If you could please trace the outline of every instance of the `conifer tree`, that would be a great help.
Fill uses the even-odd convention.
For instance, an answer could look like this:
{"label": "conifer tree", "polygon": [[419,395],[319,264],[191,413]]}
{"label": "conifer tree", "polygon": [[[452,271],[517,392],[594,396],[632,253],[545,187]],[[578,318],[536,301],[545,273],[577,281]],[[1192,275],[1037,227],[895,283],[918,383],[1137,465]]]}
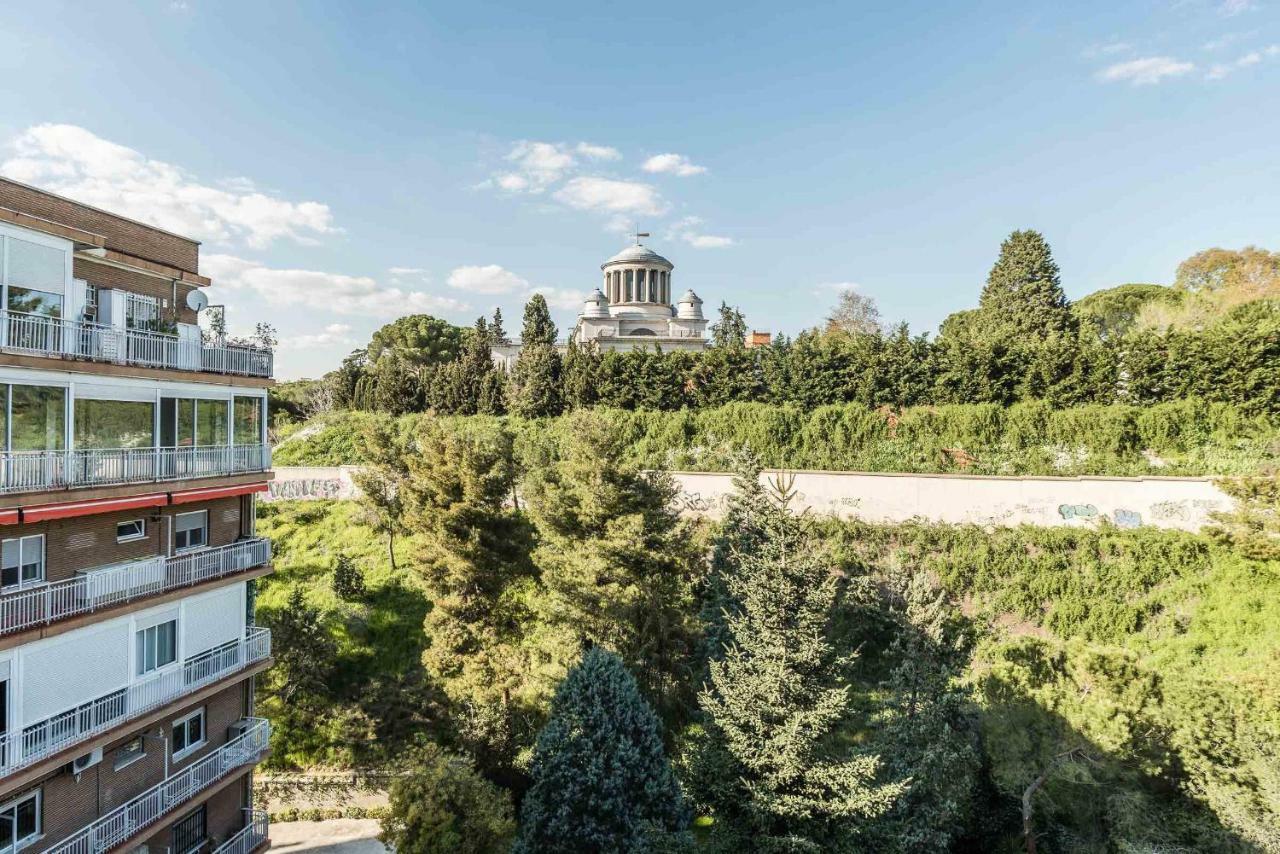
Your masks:
{"label": "conifer tree", "polygon": [[489,329],[491,340],[493,345],[506,345],[511,343],[503,324],[503,318],[500,306],[496,307],[491,322],[490,320]]}
{"label": "conifer tree", "polygon": [[580,408],[589,406],[597,402],[597,387],[600,358],[598,350],[592,343],[582,346],[571,340],[568,345],[563,361],[562,374],[565,408]]}
{"label": "conifer tree", "polygon": [[541,608],[547,623],[577,637],[581,642],[606,646],[616,651],[638,679],[643,689],[667,722],[672,721],[687,707],[682,701],[689,690],[693,627],[688,617],[692,604],[692,577],[697,559],[689,529],[672,508],[677,489],[669,475],[644,471],[624,457],[625,443],[607,418],[589,410],[579,410],[562,419],[546,459],[533,461],[522,491],[528,510],[538,529],[539,544],[534,554],[545,592]]}
{"label": "conifer tree", "polygon": [[533,783],[522,804],[519,839],[514,851],[524,854],[555,854],[651,852],[657,837],[680,836],[687,828],[689,819],[674,773],[664,751],[658,718],[641,695],[634,680],[619,657],[598,647],[590,649],[559,685],[552,703],[549,720],[539,735],[530,768]]}
{"label": "conifer tree", "polygon": [[1043,236],[1034,230],[1013,231],[1002,244],[1000,254],[990,273],[980,299],[980,326],[986,334],[1033,340],[1053,333],[1074,332],[1076,324],[1060,281],[1059,269]]}
{"label": "conifer tree", "polygon": [[362,572],[351,557],[345,554],[339,554],[336,559],[333,572],[332,587],[335,594],[339,599],[349,602],[357,602],[364,598],[366,592],[366,588]]}
{"label": "conifer tree", "polygon": [[526,303],[521,351],[511,376],[510,409],[514,414],[529,418],[554,416],[560,414],[564,407],[562,359],[555,345],[557,330],[551,320],[545,298],[540,294],[536,294]]}
{"label": "conifer tree", "polygon": [[482,777],[468,757],[447,754],[433,743],[410,752],[402,762],[404,773],[394,778],[390,786],[388,811],[382,822],[381,841],[398,854],[504,854],[509,851],[516,828],[510,794]]}
{"label": "conifer tree", "polygon": [[739,350],[744,349],[747,332],[747,324],[744,316],[740,309],[733,307],[722,301],[719,310],[719,320],[710,326],[713,347]]}
{"label": "conifer tree", "polygon": [[694,763],[704,802],[712,810],[722,845],[745,845],[751,850],[825,851],[851,847],[864,826],[890,809],[905,789],[901,782],[879,783],[880,761],[876,755],[841,748],[835,733],[850,712],[848,687],[841,678],[845,663],[828,638],[838,582],[829,565],[797,519],[784,509],[771,507],[766,496],[746,497],[762,529],[751,551],[732,550],[733,569],[722,576],[734,606],[726,615],[726,645],[723,657],[710,663],[710,681],[699,697],[707,731]]}

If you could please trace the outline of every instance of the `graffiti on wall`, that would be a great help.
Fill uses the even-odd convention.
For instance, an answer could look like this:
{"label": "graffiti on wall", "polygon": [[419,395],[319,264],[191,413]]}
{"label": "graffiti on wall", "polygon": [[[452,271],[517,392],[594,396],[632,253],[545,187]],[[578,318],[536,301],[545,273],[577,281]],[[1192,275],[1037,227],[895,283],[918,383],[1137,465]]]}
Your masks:
{"label": "graffiti on wall", "polygon": [[1058,511],[1063,519],[1082,519],[1080,520],[1095,519],[1098,515],[1098,508],[1092,504],[1063,504],[1058,506]]}

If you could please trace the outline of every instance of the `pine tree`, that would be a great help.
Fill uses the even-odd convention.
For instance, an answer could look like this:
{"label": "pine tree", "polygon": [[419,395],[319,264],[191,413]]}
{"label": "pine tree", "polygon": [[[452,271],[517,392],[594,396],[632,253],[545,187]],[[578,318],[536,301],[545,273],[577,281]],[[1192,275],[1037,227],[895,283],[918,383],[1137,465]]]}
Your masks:
{"label": "pine tree", "polygon": [[698,559],[689,529],[674,510],[675,484],[667,474],[646,472],[624,458],[625,443],[607,418],[589,410],[577,410],[561,421],[548,459],[532,462],[522,490],[528,510],[538,529],[539,543],[534,555],[546,593],[541,608],[547,623],[586,642],[616,649],[666,721],[674,721],[685,709],[690,680],[689,657],[695,639],[688,616],[692,602],[692,576]]}
{"label": "pine tree", "polygon": [[524,312],[521,343],[523,348],[538,344],[555,346],[558,331],[551,318],[550,312],[544,296],[540,294],[534,294],[526,305]]}
{"label": "pine tree", "polygon": [[517,829],[510,795],[478,774],[469,758],[447,754],[434,744],[429,744],[410,753],[403,763],[405,773],[394,778],[390,786],[388,810],[382,821],[381,841],[398,854],[506,854]]}
{"label": "pine tree", "polygon": [[500,424],[425,422],[415,437],[404,488],[409,523],[423,545],[418,565],[432,608],[425,619],[425,631],[431,642],[422,655],[427,672],[437,680],[453,706],[462,737],[486,769],[508,769],[528,727],[528,712],[546,699],[547,687],[533,680],[525,660],[524,631],[533,622],[523,598],[512,592],[530,584],[535,572],[530,560],[533,533],[523,515],[511,506],[514,461],[511,436]]}
{"label": "pine tree", "polygon": [[500,307],[496,307],[491,321],[489,325],[489,329],[491,340],[493,345],[507,345],[511,343],[509,336],[505,332],[502,313]]}
{"label": "pine tree", "polygon": [[635,682],[619,657],[598,647],[589,649],[556,690],[548,722],[539,735],[531,764],[532,785],[522,804],[519,840],[514,850],[523,854],[557,854],[650,852],[655,848],[655,837],[683,836],[689,819],[674,773],[664,752],[658,718],[642,697]]}
{"label": "pine tree", "polygon": [[440,367],[435,373],[426,397],[431,407],[441,414],[502,414],[505,410],[503,381],[492,360],[491,347],[491,332],[486,318],[480,317],[466,338],[459,359]]}
{"label": "pine tree", "polygon": [[366,593],[366,589],[363,575],[353,559],[345,554],[339,554],[335,562],[332,581],[332,589],[339,599],[349,602],[356,602],[362,600]]}
{"label": "pine tree", "polygon": [[1076,324],[1060,281],[1059,269],[1043,236],[1034,230],[1014,231],[1002,244],[999,257],[992,269],[981,295],[979,324],[985,335],[1032,340],[1054,333],[1075,332]]}
{"label": "pine tree", "polygon": [[581,347],[571,339],[563,359],[562,380],[565,408],[581,408],[593,405],[597,400],[597,376],[600,360],[598,349],[591,343]]}
{"label": "pine tree", "polygon": [[715,820],[722,844],[747,846],[749,850],[828,851],[852,846],[862,826],[890,809],[905,789],[903,783],[877,783],[881,763],[876,755],[841,748],[835,734],[850,711],[848,688],[841,677],[848,660],[837,655],[829,638],[837,579],[798,520],[760,495],[745,496],[762,528],[752,551],[732,551],[733,568],[722,576],[735,605],[726,616],[726,647],[723,658],[710,662],[710,682],[698,698],[707,725],[693,775]]}
{"label": "pine tree", "polygon": [[726,302],[722,302],[719,309],[719,320],[710,326],[712,345],[718,348],[737,349],[744,349],[747,332],[747,325],[744,315],[738,308],[729,306]]}

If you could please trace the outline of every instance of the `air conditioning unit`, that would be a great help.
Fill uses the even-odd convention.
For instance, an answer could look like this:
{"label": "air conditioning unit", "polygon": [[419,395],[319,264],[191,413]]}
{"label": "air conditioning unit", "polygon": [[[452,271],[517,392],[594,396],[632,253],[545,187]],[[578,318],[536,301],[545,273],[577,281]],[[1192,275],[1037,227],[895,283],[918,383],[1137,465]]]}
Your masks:
{"label": "air conditioning unit", "polygon": [[100,747],[90,752],[82,755],[74,759],[71,764],[72,773],[77,775],[100,762],[103,757],[103,751]]}
{"label": "air conditioning unit", "polygon": [[246,719],[241,719],[232,724],[228,728],[227,739],[230,741],[243,735],[251,728],[253,721]]}

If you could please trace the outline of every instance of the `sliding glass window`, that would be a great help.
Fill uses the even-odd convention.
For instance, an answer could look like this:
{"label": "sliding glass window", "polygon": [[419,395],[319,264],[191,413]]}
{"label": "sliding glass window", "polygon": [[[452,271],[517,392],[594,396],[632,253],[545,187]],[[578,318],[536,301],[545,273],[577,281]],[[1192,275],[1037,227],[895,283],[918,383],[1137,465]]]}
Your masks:
{"label": "sliding glass window", "polygon": [[107,400],[77,398],[75,402],[74,439],[76,449],[94,449],[149,448],[154,446],[154,402]]}
{"label": "sliding glass window", "polygon": [[227,400],[218,400],[164,397],[161,401],[161,447],[206,447],[227,445],[231,402]]}
{"label": "sliding glass window", "polygon": [[262,432],[263,419],[262,414],[263,398],[247,396],[235,396],[234,401],[234,430],[233,441],[236,446],[257,445],[263,443]]}
{"label": "sliding glass window", "polygon": [[66,404],[66,390],[62,388],[24,385],[5,385],[0,387],[5,402],[0,417],[3,422],[3,439],[7,451],[33,451],[62,450],[65,444]]}
{"label": "sliding glass window", "polygon": [[201,399],[196,402],[196,447],[222,446],[228,444],[228,435],[230,402],[225,400],[213,400]]}

